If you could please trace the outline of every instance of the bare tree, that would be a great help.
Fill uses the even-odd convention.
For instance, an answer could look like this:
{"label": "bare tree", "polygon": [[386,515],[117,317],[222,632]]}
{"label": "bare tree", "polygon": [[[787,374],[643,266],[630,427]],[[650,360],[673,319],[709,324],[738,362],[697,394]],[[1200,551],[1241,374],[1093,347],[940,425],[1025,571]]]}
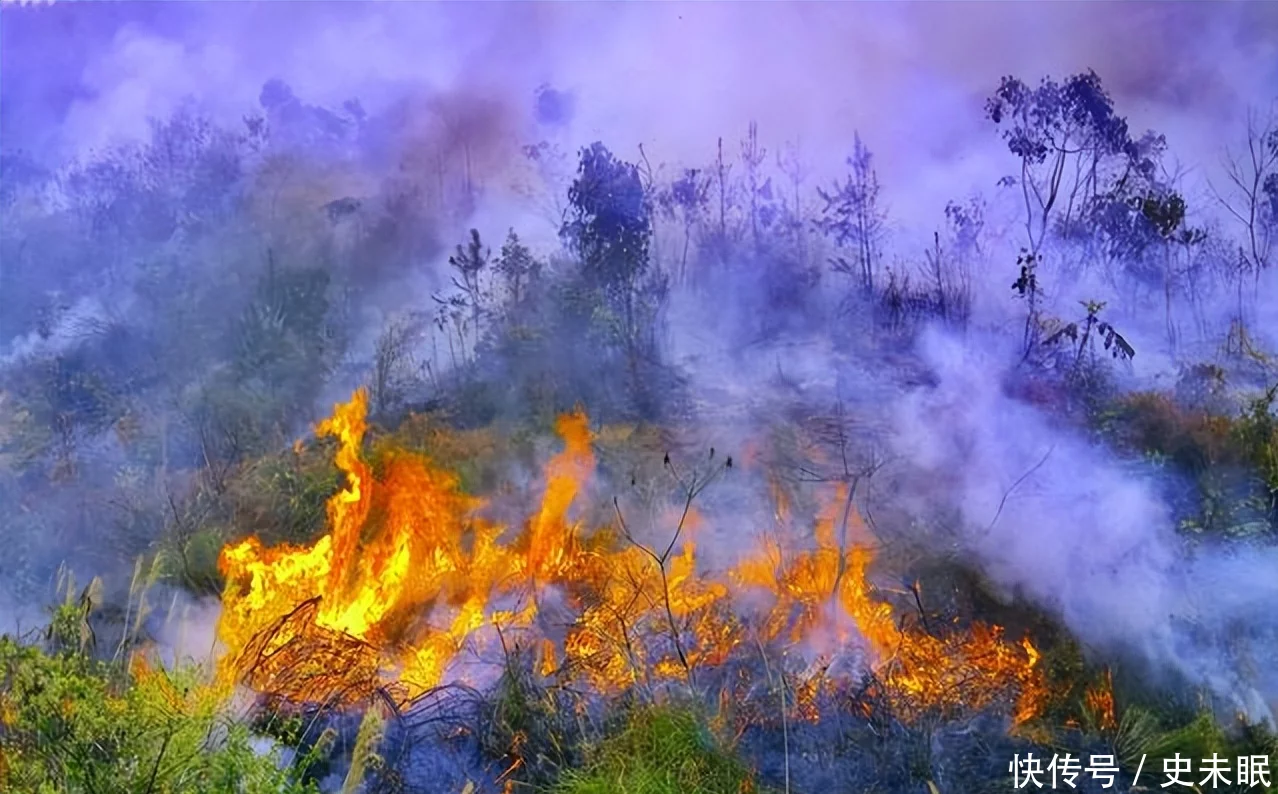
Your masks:
{"label": "bare tree", "polygon": [[1222,192],[1212,185],[1212,190],[1226,211],[1242,226],[1245,238],[1239,249],[1240,271],[1254,275],[1254,289],[1258,289],[1259,275],[1270,263],[1275,234],[1278,229],[1278,129],[1272,108],[1262,123],[1254,111],[1248,111],[1245,153],[1240,153],[1226,149],[1224,164],[1228,187]]}
{"label": "bare tree", "polygon": [[825,204],[822,217],[816,221],[817,228],[833,238],[838,248],[852,248],[854,260],[850,262],[844,257],[838,255],[831,260],[833,270],[855,276],[864,292],[872,293],[874,289],[874,278],[880,254],[879,248],[885,229],[885,214],[878,202],[880,187],[873,163],[873,155],[856,134],[854,138],[853,154],[846,161],[851,171],[842,183],[836,183],[830,191],[818,189],[818,194]]}
{"label": "bare tree", "polygon": [[776,159],[778,169],[789,179],[792,195],[790,211],[790,226],[793,231],[801,261],[805,266],[808,261],[808,251],[807,220],[801,190],[813,170],[803,162],[800,142],[787,144],[782,152],[778,153]]}
{"label": "bare tree", "polygon": [[749,219],[753,245],[757,250],[759,246],[759,211],[758,202],[760,190],[760,167],[764,161],[767,153],[759,144],[757,122],[751,121],[748,128],[747,138],[741,142],[741,156],[749,197]]}

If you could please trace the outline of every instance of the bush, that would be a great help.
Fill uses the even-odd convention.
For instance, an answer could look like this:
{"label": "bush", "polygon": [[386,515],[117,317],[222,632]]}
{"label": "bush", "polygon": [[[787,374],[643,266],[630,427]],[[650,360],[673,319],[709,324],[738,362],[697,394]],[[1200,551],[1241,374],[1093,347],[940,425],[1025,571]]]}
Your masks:
{"label": "bush", "polygon": [[1191,503],[1178,493],[1169,494],[1185,516],[1181,526],[1192,531],[1236,535],[1253,535],[1258,532],[1272,532],[1278,524],[1278,425],[1270,410],[1278,391],[1272,389],[1250,402],[1242,413],[1232,416],[1180,402],[1167,395],[1146,392],[1128,395],[1101,417],[1102,428],[1122,448],[1164,463],[1194,483]]}
{"label": "bush", "polygon": [[194,794],[236,792],[247,794],[302,794],[316,790],[300,781],[299,766],[282,765],[276,752],[260,753],[247,727],[223,717],[219,699],[199,684],[194,669],[170,674],[137,665],[132,674],[90,658],[78,649],[50,653],[7,636],[0,637],[0,789],[15,792],[80,794]]}
{"label": "bush", "polygon": [[649,707],[632,712],[620,732],[605,739],[592,751],[584,770],[567,772],[554,790],[558,794],[736,794],[754,790],[754,775],[737,757],[713,739],[709,732],[692,712],[670,707]]}

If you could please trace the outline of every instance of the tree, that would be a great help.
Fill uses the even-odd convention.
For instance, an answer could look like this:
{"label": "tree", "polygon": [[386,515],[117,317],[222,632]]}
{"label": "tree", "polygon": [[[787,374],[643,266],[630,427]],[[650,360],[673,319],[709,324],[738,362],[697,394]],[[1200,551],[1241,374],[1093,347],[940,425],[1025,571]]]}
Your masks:
{"label": "tree", "polygon": [[701,169],[685,169],[683,175],[658,194],[657,203],[668,219],[679,222],[682,228],[684,237],[677,275],[679,282],[686,278],[686,266],[693,233],[704,217],[708,208],[711,180]]}
{"label": "tree", "polygon": [[1204,230],[1185,226],[1186,203],[1178,193],[1171,191],[1162,196],[1154,193],[1133,199],[1132,203],[1151,232],[1161,244],[1163,263],[1163,274],[1165,321],[1169,343],[1175,345],[1176,331],[1172,317],[1172,296],[1177,274],[1174,268],[1175,248],[1179,246],[1186,249],[1199,244],[1207,238]]}
{"label": "tree", "polygon": [[526,299],[528,287],[540,277],[541,265],[522,242],[512,227],[494,263],[495,270],[504,278],[507,298],[511,307],[517,307]]}
{"label": "tree", "polygon": [[648,257],[652,231],[652,210],[636,165],[617,160],[601,142],[581,150],[578,176],[569,189],[569,217],[561,227],[561,237],[579,260],[586,286],[600,293],[611,310],[619,316],[624,344],[632,352],[638,338],[641,280],[648,269]]}
{"label": "tree", "polygon": [[1225,170],[1229,185],[1224,192],[1213,189],[1219,202],[1243,229],[1244,242],[1239,247],[1238,256],[1242,271],[1251,273],[1257,284],[1261,273],[1270,263],[1273,244],[1278,232],[1278,128],[1272,115],[1263,123],[1259,122],[1254,113],[1249,111],[1246,130],[1246,152],[1242,156],[1226,150]]}
{"label": "tree", "polygon": [[453,285],[463,293],[465,306],[469,309],[473,336],[473,347],[478,347],[481,331],[481,319],[484,309],[485,298],[480,279],[488,266],[492,251],[483,245],[478,230],[471,228],[470,238],[465,247],[459,244],[448,261],[461,279],[460,283],[456,277],[451,278]]}
{"label": "tree", "polygon": [[818,194],[825,204],[821,217],[816,222],[817,228],[832,238],[838,248],[852,248],[854,258],[850,263],[846,257],[836,256],[830,261],[834,270],[855,277],[864,292],[872,293],[886,216],[878,203],[880,187],[873,163],[873,155],[857,134],[854,138],[853,154],[845,161],[852,170],[842,184],[836,183],[830,191],[818,189]]}
{"label": "tree", "polygon": [[717,231],[715,235],[715,244],[722,257],[726,258],[728,250],[728,213],[735,205],[735,197],[732,182],[730,178],[733,166],[725,158],[723,150],[723,140],[721,136],[717,141],[716,158],[712,168],[717,189],[718,207],[718,216]]}
{"label": "tree", "polygon": [[[1063,211],[1060,223],[1067,229],[1089,201],[1103,194],[1117,157],[1124,167],[1131,164],[1132,144],[1125,119],[1116,115],[1110,98],[1094,71],[1090,71],[1069,77],[1061,84],[1047,77],[1033,90],[1015,77],[1004,77],[994,95],[986,101],[986,116],[1000,129],[1010,152],[1020,160],[1020,177],[1004,177],[1000,185],[1020,185],[1025,212],[1026,245],[1017,261],[1022,273],[1012,286],[1028,303],[1024,337],[1025,356],[1034,348],[1041,327],[1040,310],[1041,290],[1036,271],[1042,260],[1042,247],[1055,211]],[[1117,179],[1121,185],[1126,173]]]}
{"label": "tree", "polygon": [[748,128],[747,138],[741,142],[741,158],[745,173],[746,185],[749,196],[749,219],[752,244],[757,251],[760,245],[759,230],[759,202],[761,189],[760,178],[760,167],[766,158],[767,150],[759,145],[757,122],[751,121]]}
{"label": "tree", "polygon": [[954,249],[962,255],[978,258],[983,255],[982,236],[985,229],[985,202],[980,196],[973,196],[965,204],[954,201],[948,202],[944,210]]}
{"label": "tree", "polygon": [[1010,151],[1020,159],[1021,176],[1005,178],[1004,183],[1020,185],[1026,212],[1025,221],[1029,253],[1038,255],[1055,210],[1063,210],[1062,222],[1068,224],[1084,201],[1104,191],[1108,167],[1115,155],[1126,163],[1132,144],[1126,120],[1115,114],[1112,101],[1094,71],[1069,76],[1062,84],[1045,77],[1034,90],[1012,76],[1004,77],[994,95],[986,101],[986,116],[1000,128]]}
{"label": "tree", "polygon": [[791,198],[787,201],[783,201],[783,216],[782,227],[792,234],[802,264],[806,266],[808,262],[808,230],[807,217],[802,196],[802,187],[811,174],[811,168],[804,163],[800,142],[786,144],[782,152],[778,152],[776,160],[777,168],[790,180]]}

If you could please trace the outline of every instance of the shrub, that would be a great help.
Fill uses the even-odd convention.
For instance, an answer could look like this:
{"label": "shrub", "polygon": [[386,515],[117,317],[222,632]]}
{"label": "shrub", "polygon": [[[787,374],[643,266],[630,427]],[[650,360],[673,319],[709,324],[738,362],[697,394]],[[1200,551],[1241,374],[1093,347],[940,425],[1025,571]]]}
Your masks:
{"label": "shrub", "polygon": [[235,792],[246,794],[304,794],[316,789],[300,782],[299,766],[283,765],[275,752],[260,753],[246,725],[224,718],[218,697],[200,684],[195,669],[171,674],[139,665],[130,673],[91,658],[77,649],[53,653],[0,636],[0,790],[38,794],[195,794]]}
{"label": "shrub", "polygon": [[556,794],[736,794],[754,790],[753,774],[738,758],[716,741],[692,712],[670,707],[651,707],[637,710],[630,715],[620,732],[604,739],[591,753],[584,770],[566,772],[555,790]]}

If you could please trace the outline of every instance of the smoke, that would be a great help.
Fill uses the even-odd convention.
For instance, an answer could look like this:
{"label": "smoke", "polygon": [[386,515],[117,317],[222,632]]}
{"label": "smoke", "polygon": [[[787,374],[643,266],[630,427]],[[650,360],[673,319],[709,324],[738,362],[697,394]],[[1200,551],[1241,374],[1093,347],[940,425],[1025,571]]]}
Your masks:
{"label": "smoke", "polygon": [[147,593],[147,601],[153,605],[156,611],[150,617],[149,633],[157,646],[157,650],[163,663],[170,668],[193,665],[209,668],[224,650],[217,639],[217,624],[221,609],[220,603],[213,599],[198,599],[178,590],[170,591],[164,588],[156,588]]}
{"label": "smoke", "polygon": [[[523,159],[520,146],[546,139],[567,150],[600,139],[631,161],[641,143],[656,162],[694,166],[711,161],[720,135],[731,158],[748,123],[757,121],[774,159],[783,140],[800,145],[817,182],[840,172],[857,131],[874,152],[899,258],[922,250],[949,200],[996,191],[995,184],[1016,165],[981,110],[1003,74],[1034,81],[1095,69],[1135,131],[1156,128],[1183,162],[1198,164],[1186,177],[1191,198],[1220,183],[1220,142],[1237,140],[1246,107],[1278,92],[1278,5],[1266,3],[1156,4],[408,4],[136,4],[127,2],[4,9],[0,129],[5,149],[25,149],[58,164],[151,134],[149,123],[189,101],[224,124],[240,125],[245,114],[316,112],[355,100],[379,126],[363,139],[359,156],[382,166],[387,180],[431,177],[439,161],[464,164],[460,178],[484,185],[475,206],[423,210],[423,241],[386,272],[369,272],[370,293],[355,324],[352,356],[368,357],[385,314],[417,303],[446,282],[446,256],[470,224],[496,240],[511,226],[548,248],[556,241],[542,199],[563,189]],[[1274,597],[1271,551],[1187,550],[1153,473],[1127,462],[1003,391],[1006,362],[1016,359],[1004,331],[1016,321],[1006,283],[1017,207],[993,201],[989,275],[978,275],[976,291],[986,298],[977,331],[960,340],[933,331],[915,352],[932,383],[908,388],[878,352],[835,348],[831,335],[808,331],[752,347],[739,329],[767,299],[755,283],[731,284],[732,300],[675,295],[670,311],[670,354],[693,372],[697,393],[735,440],[747,438],[779,404],[834,395],[876,407],[889,429],[889,447],[903,462],[901,498],[922,516],[945,504],[959,512],[959,548],[1006,589],[1053,610],[1089,645],[1134,649],[1155,666],[1179,671],[1259,717],[1270,713],[1250,692],[1278,698],[1278,680],[1245,678],[1230,635],[1251,620],[1260,652],[1275,647],[1264,607]],[[1169,376],[1170,359],[1159,355],[1161,327],[1148,310],[1112,301],[1138,352],[1136,382]],[[101,318],[101,304],[86,296],[51,329],[6,342],[0,365],[69,343],[80,321]],[[1086,299],[1115,297],[1109,285],[1078,281],[1050,296],[1063,313]],[[335,180],[333,200],[377,189]],[[1206,309],[1216,327],[1232,310],[1220,299]],[[1194,212],[1210,218],[1209,202],[1190,202]],[[1262,314],[1262,332],[1278,325]]]}
{"label": "smoke", "polygon": [[[104,138],[145,134],[148,115],[163,116],[190,94],[224,119],[238,120],[268,78],[279,77],[310,101],[330,107],[356,96],[372,111],[395,101],[410,86],[460,90],[509,101],[533,115],[533,89],[546,83],[573,97],[573,112],[553,114],[568,138],[579,144],[602,138],[624,148],[643,142],[663,160],[704,161],[712,157],[715,140],[757,120],[767,139],[801,141],[813,162],[838,167],[857,129],[878,154],[891,205],[906,223],[931,224],[947,198],[990,187],[1001,174],[999,144],[980,117],[981,103],[1003,74],[1030,80],[1092,68],[1102,75],[1137,130],[1156,125],[1186,162],[1215,165],[1223,126],[1237,122],[1247,102],[1263,102],[1278,82],[1278,12],[1264,3],[1055,5],[990,3],[932,4],[643,5],[619,8],[575,4],[379,5],[305,2],[232,6],[122,4],[6,9],[3,137],[10,146],[52,146],[62,156],[102,146]],[[51,54],[39,42],[56,33],[64,44]]]}
{"label": "smoke", "polygon": [[99,299],[92,295],[79,296],[70,307],[55,307],[48,319],[41,322],[40,327],[10,341],[8,350],[0,351],[0,368],[39,356],[56,355],[75,347],[96,331],[107,326],[112,318]]}
{"label": "smoke", "polygon": [[955,508],[959,517],[961,551],[971,556],[995,583],[1056,613],[1088,646],[1136,653],[1160,672],[1178,671],[1253,719],[1273,719],[1270,705],[1278,698],[1271,673],[1249,681],[1229,635],[1251,624],[1252,651],[1262,658],[1273,651],[1273,621],[1260,619],[1275,593],[1273,549],[1237,551],[1207,546],[1193,550],[1175,533],[1172,515],[1158,492],[1156,476],[1138,464],[1120,464],[1109,451],[1053,423],[1036,409],[1007,396],[1000,386],[1007,355],[993,356],[994,343],[983,350],[934,332],[923,340],[921,353],[937,378],[935,386],[914,391],[898,402],[892,449],[912,466],[907,495],[922,504],[945,503]]}

